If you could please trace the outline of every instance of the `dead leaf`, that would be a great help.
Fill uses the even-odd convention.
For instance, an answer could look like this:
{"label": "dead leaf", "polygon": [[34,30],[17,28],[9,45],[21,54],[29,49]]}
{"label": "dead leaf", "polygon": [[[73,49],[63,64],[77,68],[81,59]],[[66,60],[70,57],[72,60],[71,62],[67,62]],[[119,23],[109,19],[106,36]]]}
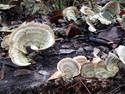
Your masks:
{"label": "dead leaf", "polygon": [[100,39],[107,40],[105,41],[110,42],[110,44],[118,44],[120,41],[123,35],[123,30],[119,27],[113,27],[109,30],[103,31],[100,33],[99,32],[98,38]]}
{"label": "dead leaf", "polygon": [[66,30],[66,34],[68,37],[72,37],[76,35],[80,35],[81,34],[81,30],[80,29],[75,23],[70,23],[72,24],[69,24],[67,29]]}
{"label": "dead leaf", "polygon": [[125,14],[125,10],[121,10],[120,14],[120,18],[123,18],[121,17]]}
{"label": "dead leaf", "polygon": [[60,11],[56,10],[52,12],[54,15],[62,15],[62,13]]}
{"label": "dead leaf", "polygon": [[61,15],[58,15],[54,16],[49,19],[51,23],[53,23],[57,24],[59,19],[63,19],[63,16]]}
{"label": "dead leaf", "polygon": [[63,19],[63,16],[61,12],[57,10],[52,12],[54,15],[55,16],[50,17],[49,21],[52,23],[53,23],[57,24],[59,19]]}

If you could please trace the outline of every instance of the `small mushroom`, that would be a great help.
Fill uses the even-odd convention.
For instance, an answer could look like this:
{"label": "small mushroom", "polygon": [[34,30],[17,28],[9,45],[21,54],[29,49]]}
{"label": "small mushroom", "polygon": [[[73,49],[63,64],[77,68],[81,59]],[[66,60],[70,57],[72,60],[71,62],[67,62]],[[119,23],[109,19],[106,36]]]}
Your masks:
{"label": "small mushroom", "polygon": [[125,46],[121,45],[117,48],[116,47],[116,52],[119,58],[122,62],[123,63],[125,64]]}
{"label": "small mushroom", "polygon": [[79,75],[80,73],[81,67],[79,63],[71,58],[65,58],[60,61],[59,62],[57,65],[57,68],[59,72],[61,72],[64,79],[64,80],[71,79],[74,77]]}
{"label": "small mushroom", "polygon": [[88,63],[88,61],[86,57],[84,56],[77,56],[72,59],[76,60],[80,65],[86,64],[84,63]]}
{"label": "small mushroom", "polygon": [[101,12],[101,16],[110,21],[112,21],[116,15],[117,16],[120,12],[120,7],[118,2],[114,1],[112,1],[108,2],[102,9]]}
{"label": "small mushroom", "polygon": [[32,22],[31,22],[26,24],[27,23],[22,24],[22,25],[14,30],[15,31],[11,33],[9,39],[9,55],[14,64],[18,65],[19,66],[27,66],[31,64],[31,59],[27,57],[26,56],[27,52],[26,48],[29,47],[33,50],[36,50],[37,51],[46,49],[50,47],[54,44],[55,40],[53,31],[52,30],[48,25]]}
{"label": "small mushroom", "polygon": [[71,6],[72,7],[65,8],[63,11],[64,18],[65,16],[68,20],[69,21],[73,20],[74,22],[77,21],[77,17],[76,16],[78,15],[78,11],[77,7]]}

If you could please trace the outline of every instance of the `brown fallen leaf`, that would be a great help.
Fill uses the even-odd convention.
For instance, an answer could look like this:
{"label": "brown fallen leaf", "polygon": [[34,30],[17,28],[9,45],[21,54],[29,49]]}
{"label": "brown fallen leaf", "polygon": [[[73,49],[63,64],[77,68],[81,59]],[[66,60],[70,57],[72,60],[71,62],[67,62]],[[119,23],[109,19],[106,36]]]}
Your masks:
{"label": "brown fallen leaf", "polygon": [[70,23],[72,24],[69,24],[66,30],[66,33],[67,37],[72,37],[76,35],[80,35],[81,34],[81,30],[80,30],[79,26],[78,26],[74,23]]}
{"label": "brown fallen leaf", "polygon": [[125,10],[121,10],[120,14],[120,18],[123,18],[121,17],[125,14]]}
{"label": "brown fallen leaf", "polygon": [[62,15],[62,13],[58,10],[56,10],[52,12],[54,15]]}
{"label": "brown fallen leaf", "polygon": [[63,19],[63,16],[61,12],[57,10],[52,12],[54,15],[55,16],[50,17],[49,21],[52,23],[53,23],[57,24],[59,19]]}
{"label": "brown fallen leaf", "polygon": [[63,16],[61,15],[58,15],[54,16],[49,19],[51,23],[53,23],[57,24],[59,19],[63,19]]}

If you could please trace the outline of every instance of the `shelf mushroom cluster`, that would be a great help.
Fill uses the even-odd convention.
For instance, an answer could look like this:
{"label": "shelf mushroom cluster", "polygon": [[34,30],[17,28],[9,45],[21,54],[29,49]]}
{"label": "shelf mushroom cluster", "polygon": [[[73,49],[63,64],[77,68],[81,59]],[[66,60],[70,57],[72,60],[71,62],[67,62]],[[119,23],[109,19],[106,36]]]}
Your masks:
{"label": "shelf mushroom cluster", "polygon": [[[108,2],[104,7],[102,7],[98,5],[97,5],[95,9],[91,9],[91,8],[84,5],[81,7],[80,11],[83,15],[82,17],[84,22],[85,20],[86,22],[89,26],[88,30],[92,32],[96,31],[96,29],[94,25],[97,21],[98,20],[99,20],[101,24],[109,25],[110,24],[114,21],[115,17],[116,19],[120,13],[120,7],[118,2],[116,1],[112,1]],[[72,6],[70,7],[69,7],[63,10],[63,13],[64,17],[68,19],[68,21],[74,20],[73,21],[77,23],[78,23],[77,20],[79,12],[77,8],[77,7]]]}
{"label": "shelf mushroom cluster", "polygon": [[104,60],[99,61],[99,63],[96,63],[96,66],[94,62],[87,60],[88,59],[84,56],[77,56],[73,58],[65,58],[59,61],[57,65],[57,69],[58,71],[53,74],[48,80],[51,80],[62,77],[63,79],[63,80],[67,81],[71,80],[76,76],[80,75],[86,77],[95,77],[101,79],[99,78],[103,78],[108,79],[106,78],[114,77],[117,73],[119,70],[119,66],[120,62],[124,63],[125,65],[125,57],[124,53],[125,49],[125,46],[120,45],[119,47],[115,49],[117,55],[114,55],[116,54],[110,52],[104,62]]}
{"label": "shelf mushroom cluster", "polygon": [[76,56],[78,57],[70,58],[65,58],[59,61],[57,65],[57,69],[58,71],[53,74],[48,80],[57,79],[55,78],[64,77],[62,78],[66,81],[74,79],[72,78],[79,75],[81,70],[81,65],[83,65],[83,64],[88,62],[89,61],[85,58],[87,57],[81,56]]}
{"label": "shelf mushroom cluster", "polygon": [[34,22],[28,22],[30,23],[25,23],[18,27],[19,28],[14,29],[14,30],[10,35],[6,36],[1,44],[2,47],[5,48],[9,48],[9,55],[13,63],[19,66],[27,66],[31,64],[32,59],[27,56],[28,52],[27,51],[27,47],[29,47],[33,50],[37,51],[42,50],[44,50],[50,47],[55,43],[55,39],[53,31],[48,25],[44,24],[42,24]]}

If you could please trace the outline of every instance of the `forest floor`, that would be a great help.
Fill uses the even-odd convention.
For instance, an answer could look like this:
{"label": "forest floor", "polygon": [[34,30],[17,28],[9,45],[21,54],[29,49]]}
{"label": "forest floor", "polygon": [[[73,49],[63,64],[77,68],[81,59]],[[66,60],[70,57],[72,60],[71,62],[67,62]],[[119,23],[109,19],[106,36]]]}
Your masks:
{"label": "forest floor", "polygon": [[[56,36],[56,41],[54,45],[46,50],[38,52],[33,58],[33,59],[36,63],[30,66],[26,67],[20,67],[13,64],[11,60],[8,56],[8,51],[0,46],[0,94],[124,94],[125,92],[125,80],[124,82],[125,76],[125,70],[124,68],[120,68],[118,73],[117,73],[115,77],[110,78],[106,79],[98,79],[94,77],[88,78],[90,77],[83,77],[79,75],[79,76],[75,77],[73,81],[66,82],[61,78],[56,79],[54,80],[48,81],[48,79],[53,73],[57,71],[57,63],[62,59],[68,57],[72,58],[79,55],[82,55],[87,57],[87,59],[92,60],[94,56],[93,57],[93,52],[95,48],[100,50],[99,51],[98,55],[101,59],[105,60],[109,52],[113,52],[115,48],[116,48],[120,45],[125,45],[125,32],[120,26],[118,23],[113,23],[110,25],[97,26],[97,30],[96,32],[92,32],[88,31],[88,26],[85,22],[81,23],[82,24],[78,26],[73,22],[67,22],[63,19],[59,19],[59,21],[57,22],[51,23],[51,21],[56,18],[53,18],[53,12],[52,12],[47,15],[28,16],[29,15],[15,15],[15,13],[12,14],[11,11],[6,10],[8,11],[3,11],[1,15],[7,17],[5,23],[3,21],[4,25],[6,23],[8,28],[12,29],[19,26],[22,23],[26,21],[28,22],[30,21],[34,21],[42,23],[45,23],[51,26]],[[0,33],[1,42],[2,42],[3,37],[9,34],[10,34],[10,32],[6,32],[6,30],[1,30]],[[3,25],[2,23],[1,27],[2,29]],[[66,32],[70,32],[67,35]],[[75,31],[79,32],[80,33],[76,33]],[[68,28],[71,27],[71,29]]]}

